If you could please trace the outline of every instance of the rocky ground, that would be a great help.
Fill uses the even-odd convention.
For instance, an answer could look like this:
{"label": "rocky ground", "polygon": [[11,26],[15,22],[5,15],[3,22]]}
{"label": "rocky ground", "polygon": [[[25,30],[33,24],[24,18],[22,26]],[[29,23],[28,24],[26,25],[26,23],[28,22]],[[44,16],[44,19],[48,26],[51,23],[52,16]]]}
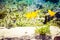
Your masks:
{"label": "rocky ground", "polygon": [[[33,27],[18,27],[9,29],[4,28],[0,28],[0,40],[42,40],[40,35],[35,35],[35,31],[33,31],[37,28]],[[51,35],[47,35],[46,38],[46,40],[53,40],[55,36],[59,36],[60,29],[56,27],[52,27],[51,25],[50,29],[51,31]]]}

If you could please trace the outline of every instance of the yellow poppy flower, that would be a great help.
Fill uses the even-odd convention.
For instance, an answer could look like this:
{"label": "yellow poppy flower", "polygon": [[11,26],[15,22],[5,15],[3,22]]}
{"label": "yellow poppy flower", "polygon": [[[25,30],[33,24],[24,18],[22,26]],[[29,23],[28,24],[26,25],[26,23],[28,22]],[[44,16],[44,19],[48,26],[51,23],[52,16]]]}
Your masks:
{"label": "yellow poppy flower", "polygon": [[29,12],[26,14],[26,18],[31,19],[32,18],[36,18],[38,14],[38,12],[41,12],[39,10],[35,10],[37,11]]}
{"label": "yellow poppy flower", "polygon": [[54,16],[55,14],[56,13],[50,10],[48,10],[48,14],[49,12],[50,16]]}
{"label": "yellow poppy flower", "polygon": [[32,18],[36,18],[37,17],[37,13],[36,12],[32,12],[31,16]]}
{"label": "yellow poppy flower", "polygon": [[24,16],[29,19],[31,18],[31,13],[29,13]]}

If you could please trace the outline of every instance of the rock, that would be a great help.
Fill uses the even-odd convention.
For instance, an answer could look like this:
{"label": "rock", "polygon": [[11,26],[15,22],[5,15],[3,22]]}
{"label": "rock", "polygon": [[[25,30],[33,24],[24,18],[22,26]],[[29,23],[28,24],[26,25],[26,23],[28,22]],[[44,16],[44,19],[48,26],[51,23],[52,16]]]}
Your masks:
{"label": "rock", "polygon": [[[4,38],[8,38],[5,40],[9,39],[10,40],[10,38],[14,40],[40,40],[40,36],[39,35],[35,35],[35,29],[37,28],[33,27],[15,27],[17,28],[5,29],[7,28],[0,29],[0,39]],[[51,38],[52,35],[52,38],[53,40],[55,36],[59,36],[60,35],[59,31],[60,33],[60,29],[57,27],[51,26],[50,25],[51,36],[47,36],[46,37],[47,39],[45,40],[50,40]],[[58,35],[56,34],[59,33]]]}
{"label": "rock", "polygon": [[60,36],[57,36],[53,39],[56,40],[60,40]]}

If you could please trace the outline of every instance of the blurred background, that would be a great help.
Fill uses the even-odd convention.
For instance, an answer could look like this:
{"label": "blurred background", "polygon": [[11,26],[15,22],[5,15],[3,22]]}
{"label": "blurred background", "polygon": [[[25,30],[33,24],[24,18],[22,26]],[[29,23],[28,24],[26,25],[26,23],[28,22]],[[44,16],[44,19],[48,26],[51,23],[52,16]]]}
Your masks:
{"label": "blurred background", "polygon": [[[19,26],[22,27],[22,26],[25,26],[26,27],[26,26],[40,26],[45,24],[43,24],[43,21],[44,21],[44,16],[45,16],[45,14],[47,14],[48,13],[48,10],[51,10],[55,12],[57,11],[60,11],[60,0],[0,0],[0,25],[1,27],[19,27]],[[51,22],[51,24],[54,22]],[[56,23],[53,24],[56,25]],[[31,15],[30,17],[29,15]],[[34,13],[36,13],[34,14]],[[33,16],[33,15],[35,15]]]}

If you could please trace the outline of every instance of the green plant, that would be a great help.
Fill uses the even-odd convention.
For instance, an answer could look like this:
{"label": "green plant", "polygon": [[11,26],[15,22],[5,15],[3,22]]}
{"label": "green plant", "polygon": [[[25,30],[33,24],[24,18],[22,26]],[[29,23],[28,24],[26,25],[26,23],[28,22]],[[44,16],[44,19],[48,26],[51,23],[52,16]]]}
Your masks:
{"label": "green plant", "polygon": [[49,30],[50,26],[48,25],[44,25],[44,26],[36,28],[35,33],[39,34],[43,34],[41,35],[45,34],[50,33],[50,28]]}

